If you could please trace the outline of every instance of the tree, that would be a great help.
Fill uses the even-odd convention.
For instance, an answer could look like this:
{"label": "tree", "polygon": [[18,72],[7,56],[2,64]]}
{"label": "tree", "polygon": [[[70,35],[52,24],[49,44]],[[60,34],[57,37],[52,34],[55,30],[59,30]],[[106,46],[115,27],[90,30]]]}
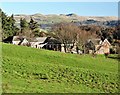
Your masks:
{"label": "tree", "polygon": [[34,21],[32,17],[31,18],[29,24],[29,28],[34,32],[35,36],[39,36],[39,28],[38,23]]}
{"label": "tree", "polygon": [[[84,30],[81,30],[80,28],[79,34],[78,32],[78,36],[77,43],[78,41],[78,46],[82,51],[83,49],[85,53],[85,44],[88,39],[90,39],[96,37],[89,32]],[[93,36],[94,36],[95,37],[93,37]]]}
{"label": "tree", "polygon": [[2,10],[0,10],[1,14],[2,26],[2,40],[3,40],[11,36],[17,35],[16,34],[19,29],[15,26],[15,22],[14,17],[12,14],[9,18]]}
{"label": "tree", "polygon": [[21,33],[23,30],[24,32],[24,30],[29,28],[29,25],[25,18],[23,20],[21,17],[20,22]]}
{"label": "tree", "polygon": [[17,35],[23,36],[23,35],[29,38],[34,37],[34,35],[29,27],[29,24],[24,17],[24,19],[21,18],[20,21],[20,26],[21,30],[19,34]]}
{"label": "tree", "polygon": [[42,32],[39,32],[39,36],[41,37],[45,37],[49,34],[44,32],[45,31],[40,31]]}
{"label": "tree", "polygon": [[9,24],[9,29],[12,36],[16,35],[16,33],[17,33],[19,29],[15,26],[15,21],[13,13],[9,18],[8,20]]}
{"label": "tree", "polygon": [[79,28],[73,24],[71,23],[60,23],[55,25],[54,26],[52,29],[52,30],[54,33],[54,37],[58,39],[63,45],[64,43],[65,52],[66,52],[69,46],[67,45],[72,44],[74,45],[75,41],[76,43],[77,37],[77,31],[79,31]]}
{"label": "tree", "polygon": [[20,31],[19,35],[23,35],[29,37],[27,38],[31,38],[35,36],[39,36],[40,35],[39,32],[39,28],[37,22],[35,22],[32,18],[31,16],[30,22],[27,22],[25,18],[23,20],[21,17],[20,21],[21,33]]}
{"label": "tree", "polygon": [[90,33],[86,31],[81,29],[76,25],[72,23],[61,23],[54,25],[54,27],[52,29],[52,30],[54,33],[54,37],[56,37],[63,45],[64,43],[65,50],[66,52],[67,46],[67,45],[72,44],[73,44],[74,47],[75,43],[77,47],[82,49],[85,47],[83,47],[85,43],[86,40],[90,37]]}
{"label": "tree", "polygon": [[114,38],[118,40],[120,40],[120,22],[119,20],[119,25],[117,26],[115,30],[116,30],[114,33]]}
{"label": "tree", "polygon": [[7,38],[7,26],[8,28],[7,23],[8,25],[7,19],[8,19],[6,14],[0,9],[1,16],[2,24],[2,40],[6,38]]}

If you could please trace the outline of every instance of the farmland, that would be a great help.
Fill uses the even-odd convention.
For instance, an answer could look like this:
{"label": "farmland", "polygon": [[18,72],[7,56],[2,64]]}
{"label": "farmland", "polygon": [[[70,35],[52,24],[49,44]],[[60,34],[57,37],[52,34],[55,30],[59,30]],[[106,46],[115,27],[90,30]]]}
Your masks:
{"label": "farmland", "polygon": [[98,55],[95,57],[90,56],[92,55],[84,55],[70,54],[46,50],[40,49],[31,48],[29,47],[19,46],[8,44],[2,44],[2,84],[3,92],[6,93],[58,93],[101,93],[99,92],[113,93],[118,92],[118,61],[113,58],[117,56],[115,55],[109,55],[113,57],[110,58],[107,58],[106,59],[104,55]]}

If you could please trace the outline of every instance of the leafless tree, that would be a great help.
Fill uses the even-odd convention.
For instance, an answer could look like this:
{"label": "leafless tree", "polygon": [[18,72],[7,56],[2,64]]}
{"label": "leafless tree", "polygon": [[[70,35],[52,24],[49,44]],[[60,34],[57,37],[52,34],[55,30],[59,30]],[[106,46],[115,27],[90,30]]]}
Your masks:
{"label": "leafless tree", "polygon": [[64,43],[65,51],[66,51],[68,43],[69,44],[73,44],[74,45],[77,40],[77,36],[78,32],[80,29],[75,25],[71,23],[61,23],[54,25],[54,27],[52,29],[52,30],[54,33],[54,37],[56,37],[63,45]]}
{"label": "leafless tree", "polygon": [[56,37],[60,42],[64,44],[65,48],[66,51],[67,47],[66,49],[68,43],[69,44],[73,44],[74,47],[75,42],[79,48],[85,48],[81,46],[84,46],[85,42],[88,38],[93,37],[90,35],[93,35],[94,37],[94,35],[86,31],[81,29],[76,25],[72,23],[60,23],[55,25],[54,26],[52,29],[52,30],[54,33],[54,37]]}
{"label": "leafless tree", "polygon": [[33,38],[35,36],[32,30],[28,28],[25,29],[17,33],[19,34],[16,35],[21,36],[26,36],[28,38]]}

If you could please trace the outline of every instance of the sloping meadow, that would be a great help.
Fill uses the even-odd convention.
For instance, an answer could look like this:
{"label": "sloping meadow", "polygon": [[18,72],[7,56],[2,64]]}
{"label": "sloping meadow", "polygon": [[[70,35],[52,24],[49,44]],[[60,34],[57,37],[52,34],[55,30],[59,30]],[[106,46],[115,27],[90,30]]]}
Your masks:
{"label": "sloping meadow", "polygon": [[50,93],[54,92],[59,93],[66,93],[64,92],[71,93],[77,93],[75,92],[82,93],[98,93],[102,92],[111,93],[117,93],[118,91],[118,62],[117,60],[108,58],[106,59],[103,55],[99,55],[95,58],[94,58],[90,55],[86,55],[68,54],[52,51],[36,49],[27,47],[11,45],[9,44],[3,44],[3,50],[2,48],[3,53],[2,70],[3,83],[2,88],[3,86],[3,92],[7,92],[11,93],[13,92],[18,93],[16,92],[23,93],[21,92],[27,93],[32,92],[37,93]]}

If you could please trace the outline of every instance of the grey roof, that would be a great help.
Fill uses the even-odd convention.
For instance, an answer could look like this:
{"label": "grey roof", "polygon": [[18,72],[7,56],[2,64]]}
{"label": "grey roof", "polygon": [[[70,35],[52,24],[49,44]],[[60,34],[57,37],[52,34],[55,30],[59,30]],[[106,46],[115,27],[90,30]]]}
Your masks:
{"label": "grey roof", "polygon": [[38,37],[36,38],[37,42],[44,43],[47,38],[48,37]]}
{"label": "grey roof", "polygon": [[25,37],[26,36],[14,36],[12,41],[22,41]]}
{"label": "grey roof", "polygon": [[99,39],[88,39],[88,44],[90,41],[94,43],[94,45],[98,45],[100,43],[101,39],[97,38]]}
{"label": "grey roof", "polygon": [[25,37],[29,42],[35,42],[44,43],[46,41],[47,37],[40,37],[32,38],[28,38],[25,36],[14,36],[13,39],[13,41],[23,41]]}
{"label": "grey roof", "polygon": [[47,38],[48,37],[39,37],[35,38],[29,39],[30,42],[35,42],[44,43]]}
{"label": "grey roof", "polygon": [[35,38],[31,38],[27,40],[30,42],[37,42],[37,39]]}

